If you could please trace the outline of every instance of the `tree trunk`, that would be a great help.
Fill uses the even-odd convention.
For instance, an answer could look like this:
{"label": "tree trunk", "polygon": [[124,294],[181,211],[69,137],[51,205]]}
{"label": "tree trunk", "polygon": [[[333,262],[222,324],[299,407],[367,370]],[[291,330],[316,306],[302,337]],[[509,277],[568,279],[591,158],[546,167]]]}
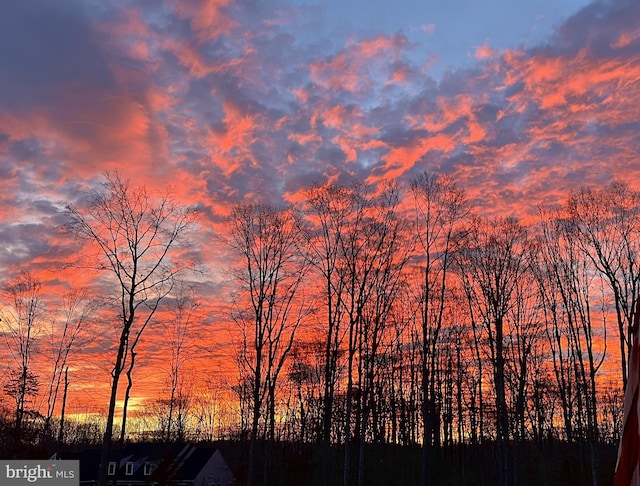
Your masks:
{"label": "tree trunk", "polygon": [[64,427],[65,417],[66,403],[68,388],[68,366],[65,370],[65,382],[61,412],[60,424],[58,436],[58,443],[62,445],[64,438]]}
{"label": "tree trunk", "polygon": [[98,474],[98,486],[106,486],[107,482],[107,477],[109,458],[111,447],[111,443],[114,420],[117,397],[117,390],[119,381],[123,368],[124,354],[127,346],[130,324],[126,324],[122,331],[115,365],[112,374],[113,377],[108,411],[107,420],[103,437],[103,443]]}

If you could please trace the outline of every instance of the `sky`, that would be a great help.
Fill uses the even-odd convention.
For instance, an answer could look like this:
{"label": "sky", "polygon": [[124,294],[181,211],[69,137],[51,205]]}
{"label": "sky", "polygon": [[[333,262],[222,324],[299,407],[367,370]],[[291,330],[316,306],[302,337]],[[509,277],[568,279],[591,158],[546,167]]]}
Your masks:
{"label": "sky", "polygon": [[[0,2],[0,275],[8,279],[22,269],[44,269],[69,258],[70,251],[55,232],[64,219],[59,203],[80,204],[83,192],[101,182],[104,171],[116,171],[134,183],[158,190],[171,185],[180,201],[204,208],[203,232],[216,226],[235,202],[263,200],[277,204],[298,201],[302,190],[313,182],[362,180],[374,184],[391,177],[404,183],[423,170],[453,175],[484,214],[532,215],[538,205],[562,202],[571,189],[621,180],[635,184],[640,172],[640,1],[526,0],[381,1],[215,0],[173,1],[29,0]],[[211,248],[207,263],[215,267],[216,248]]]}

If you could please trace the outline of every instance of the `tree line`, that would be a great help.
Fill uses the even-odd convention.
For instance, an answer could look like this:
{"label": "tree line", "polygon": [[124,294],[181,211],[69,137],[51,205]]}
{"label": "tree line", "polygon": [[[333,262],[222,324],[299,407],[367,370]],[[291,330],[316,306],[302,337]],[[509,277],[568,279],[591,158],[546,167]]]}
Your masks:
{"label": "tree line", "polygon": [[[217,240],[229,252],[227,315],[237,330],[237,344],[232,353],[238,368],[237,382],[229,385],[236,419],[227,420],[223,435],[247,442],[246,484],[272,483],[279,444],[314,445],[320,451],[319,484],[367,484],[370,446],[388,444],[421,449],[421,484],[432,484],[441,450],[457,446],[490,447],[494,452],[495,480],[504,486],[523,482],[520,457],[530,446],[551,440],[580,445],[595,485],[604,466],[598,444],[617,442],[640,274],[638,266],[640,193],[619,182],[569,192],[562,205],[541,208],[534,221],[526,225],[514,217],[485,217],[456,182],[443,174],[420,173],[404,188],[392,180],[372,187],[358,180],[350,185],[324,184],[308,186],[299,202],[285,207],[262,202],[235,204]],[[119,322],[110,338],[115,342],[109,408],[103,430],[103,468],[107,462],[112,441],[124,441],[137,347],[149,325],[165,304],[170,325],[163,326],[170,352],[165,395],[156,401],[157,420],[148,424],[158,440],[184,439],[197,430],[207,414],[195,412],[185,364],[194,353],[194,335],[202,318],[199,297],[182,284],[207,277],[194,263],[188,237],[197,227],[197,211],[176,203],[170,193],[152,195],[109,173],[103,188],[92,193],[87,208],[64,208],[69,219],[64,229],[82,242],[84,267],[98,270],[114,292],[101,307],[118,305]],[[6,285],[7,306],[1,322],[14,365],[3,390],[15,406],[14,437],[19,443],[29,396],[36,395],[36,379],[30,364],[35,338],[39,284],[28,272]],[[68,333],[56,327],[62,357],[54,362],[43,436],[49,436],[69,353],[81,327],[96,308],[71,306]],[[120,425],[114,428],[120,379],[126,379]],[[60,431],[64,430],[64,413],[59,412]]]}

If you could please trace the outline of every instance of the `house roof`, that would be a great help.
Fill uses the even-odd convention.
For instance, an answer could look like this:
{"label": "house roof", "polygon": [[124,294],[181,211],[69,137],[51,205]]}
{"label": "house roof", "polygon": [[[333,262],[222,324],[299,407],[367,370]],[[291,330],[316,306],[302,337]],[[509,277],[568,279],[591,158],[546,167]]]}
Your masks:
{"label": "house roof", "polygon": [[[115,479],[135,482],[144,482],[150,480],[192,480],[196,478],[218,449],[211,447],[196,447],[190,444],[131,443],[120,449],[113,449],[110,454],[110,463],[117,463]],[[74,459],[80,461],[80,481],[89,481],[96,480],[100,463],[101,449],[89,449],[78,453],[62,453],[57,455],[58,459]],[[127,463],[132,464],[132,474],[127,474]],[[150,469],[145,471],[145,464]],[[114,479],[112,475],[109,479]]]}
{"label": "house roof", "polygon": [[195,479],[211,458],[215,454],[216,450],[215,448],[196,448],[186,459],[182,465],[176,470],[176,479],[187,480],[191,480]]}

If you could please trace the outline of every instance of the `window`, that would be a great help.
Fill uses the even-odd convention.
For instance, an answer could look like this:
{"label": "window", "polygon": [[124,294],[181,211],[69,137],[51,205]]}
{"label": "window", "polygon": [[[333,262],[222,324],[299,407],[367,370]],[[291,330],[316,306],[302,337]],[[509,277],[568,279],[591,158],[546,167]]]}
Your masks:
{"label": "window", "polygon": [[114,462],[109,462],[108,467],[108,475],[112,476],[115,475],[116,471],[116,463]]}
{"label": "window", "polygon": [[131,462],[127,462],[126,465],[125,474],[128,475],[133,475],[133,463]]}
{"label": "window", "polygon": [[145,476],[149,476],[150,475],[152,470],[151,463],[146,462],[144,465],[144,474]]}

